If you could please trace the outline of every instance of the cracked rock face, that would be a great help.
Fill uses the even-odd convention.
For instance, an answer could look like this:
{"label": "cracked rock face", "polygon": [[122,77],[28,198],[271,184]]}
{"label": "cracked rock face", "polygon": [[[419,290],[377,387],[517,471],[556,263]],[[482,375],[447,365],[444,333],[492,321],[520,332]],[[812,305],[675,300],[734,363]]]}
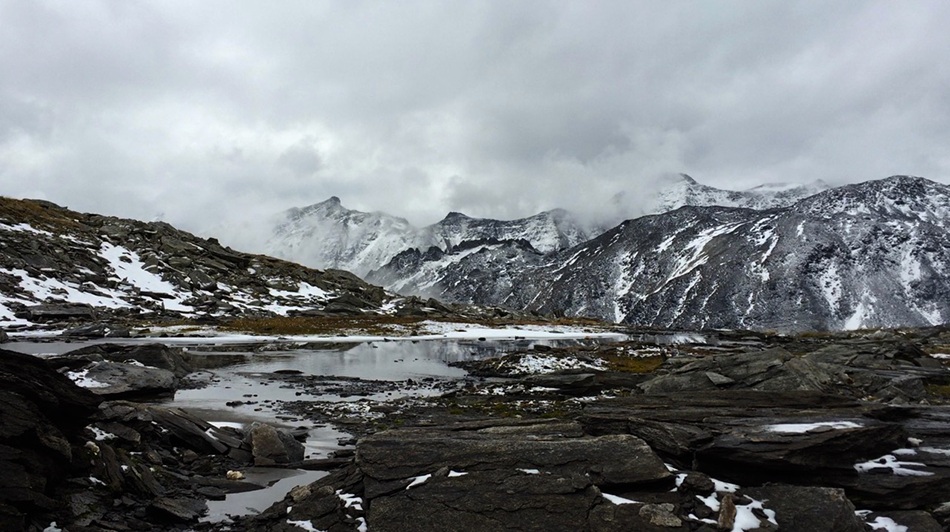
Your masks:
{"label": "cracked rock face", "polygon": [[628,435],[581,437],[578,425],[570,423],[535,424],[470,427],[469,428],[392,431],[376,434],[360,441],[356,460],[363,472],[366,494],[373,499],[366,517],[372,530],[443,529],[470,530],[583,530],[590,511],[600,500],[600,487],[672,484],[672,476],[657,455],[641,439]]}

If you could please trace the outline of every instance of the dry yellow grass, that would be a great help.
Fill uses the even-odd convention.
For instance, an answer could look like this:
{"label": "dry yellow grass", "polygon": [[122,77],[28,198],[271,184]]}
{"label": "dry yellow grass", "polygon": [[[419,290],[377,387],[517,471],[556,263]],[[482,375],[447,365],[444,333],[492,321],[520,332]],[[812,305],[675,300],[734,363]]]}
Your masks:
{"label": "dry yellow grass", "polygon": [[616,355],[604,355],[602,357],[612,371],[635,373],[649,373],[654,371],[661,366],[664,360],[663,356],[635,357]]}
{"label": "dry yellow grass", "polygon": [[48,230],[52,232],[62,232],[81,226],[78,222],[58,209],[52,209],[38,202],[30,200],[21,200],[4,197],[0,197],[0,214],[11,221],[26,222],[38,229]]}
{"label": "dry yellow grass", "polygon": [[328,317],[290,317],[244,318],[236,319],[221,327],[222,330],[268,335],[323,335],[346,334],[365,334],[389,336],[410,335],[422,320],[418,318],[382,316],[330,316]]}

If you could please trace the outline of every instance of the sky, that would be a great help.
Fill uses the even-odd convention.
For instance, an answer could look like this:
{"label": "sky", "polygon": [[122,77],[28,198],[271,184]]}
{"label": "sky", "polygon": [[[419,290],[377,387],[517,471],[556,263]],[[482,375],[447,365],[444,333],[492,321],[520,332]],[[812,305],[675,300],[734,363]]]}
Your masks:
{"label": "sky", "polygon": [[482,217],[517,218],[557,206],[591,213],[619,191],[634,197],[656,186],[658,176],[684,171],[705,184],[736,190],[774,182],[853,183],[903,173],[947,183],[950,175],[950,1],[589,1],[278,1],[0,0],[0,195],[46,199],[77,210],[149,220],[161,219],[191,231],[256,219],[338,195],[346,207],[402,215],[418,226],[435,222],[451,210]]}

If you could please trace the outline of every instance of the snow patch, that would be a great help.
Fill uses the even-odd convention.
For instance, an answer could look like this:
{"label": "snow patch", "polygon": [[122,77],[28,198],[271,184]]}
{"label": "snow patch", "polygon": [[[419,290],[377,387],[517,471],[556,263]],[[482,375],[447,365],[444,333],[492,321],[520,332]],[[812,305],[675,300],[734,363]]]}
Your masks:
{"label": "snow patch", "polygon": [[606,493],[601,493],[602,497],[608,501],[616,505],[633,504],[642,504],[637,501],[629,499]]}
{"label": "snow patch", "polygon": [[304,520],[296,521],[288,519],[287,523],[291,525],[296,526],[308,532],[326,532],[321,530],[316,529],[309,520]]}
{"label": "snow patch", "polygon": [[364,510],[362,506],[363,502],[362,498],[353,494],[347,493],[343,493],[342,490],[337,490],[335,493],[341,500],[344,504],[344,508],[348,508],[352,507],[356,510],[360,511]]}
{"label": "snow patch", "polygon": [[112,440],[118,437],[114,434],[110,433],[96,427],[90,426],[91,431],[95,434],[95,441],[107,441]]}
{"label": "snow patch", "polygon": [[900,461],[892,454],[888,454],[877,459],[866,462],[860,463],[854,465],[855,470],[861,473],[867,473],[878,470],[885,469],[890,469],[892,474],[900,476],[933,476],[934,472],[911,469],[911,467],[926,467],[926,464],[918,462]]}
{"label": "snow patch", "polygon": [[65,375],[78,386],[85,388],[102,388],[107,387],[110,385],[98,381],[88,376],[88,368],[80,371],[68,372]]}
{"label": "snow patch", "polygon": [[408,490],[416,486],[421,485],[428,481],[432,476],[432,474],[425,474],[427,475],[422,475],[414,478],[412,481],[405,489]]}
{"label": "snow patch", "polygon": [[525,374],[540,374],[573,369],[588,369],[601,370],[605,369],[604,362],[599,359],[593,362],[582,361],[573,356],[562,357],[544,356],[529,354],[520,358],[518,362],[510,366],[510,370],[514,373]]}
{"label": "snow patch", "polygon": [[782,433],[796,433],[800,434],[808,432],[815,429],[826,427],[836,430],[855,428],[860,428],[864,425],[849,421],[833,421],[829,422],[801,423],[774,424],[765,427],[766,431]]}

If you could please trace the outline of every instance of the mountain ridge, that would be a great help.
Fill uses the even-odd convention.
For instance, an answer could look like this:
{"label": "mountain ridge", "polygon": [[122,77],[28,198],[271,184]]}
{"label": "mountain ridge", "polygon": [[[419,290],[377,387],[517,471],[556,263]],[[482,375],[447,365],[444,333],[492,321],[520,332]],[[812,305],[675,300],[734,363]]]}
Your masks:
{"label": "mountain ridge", "polygon": [[[422,252],[434,246],[446,251],[464,241],[491,238],[502,240],[526,240],[541,253],[554,253],[588,240],[608,230],[624,219],[672,210],[684,205],[723,205],[761,209],[787,205],[823,188],[825,184],[789,185],[773,190],[730,191],[704,185],[684,173],[665,177],[665,184],[635,205],[626,205],[622,195],[615,196],[598,218],[586,219],[561,207],[510,220],[473,217],[457,211],[450,211],[439,222],[417,228],[403,218],[380,211],[366,212],[345,208],[338,196],[304,207],[295,207],[277,214],[272,221],[264,221],[264,241],[247,245],[251,250],[318,268],[339,268],[364,276],[382,267],[403,251],[414,248]],[[256,232],[245,228],[241,231],[222,229],[223,234]],[[229,243],[240,248],[237,240]]]}
{"label": "mountain ridge", "polygon": [[[950,320],[950,234],[950,187],[918,177],[894,176],[886,179],[841,187],[804,198],[789,206],[762,210],[733,207],[685,206],[670,212],[631,219],[589,241],[543,258],[519,251],[515,246],[487,248],[450,259],[440,257],[443,266],[421,281],[417,272],[434,269],[419,257],[413,268],[401,265],[401,275],[416,284],[400,286],[409,293],[420,287],[431,297],[484,304],[492,301],[515,308],[568,316],[583,316],[642,325],[683,328],[764,328],[786,330],[820,330],[939,324]],[[370,277],[381,278],[393,271],[386,266]],[[492,296],[509,290],[503,301],[493,301]],[[494,262],[494,275],[484,275]]]}

